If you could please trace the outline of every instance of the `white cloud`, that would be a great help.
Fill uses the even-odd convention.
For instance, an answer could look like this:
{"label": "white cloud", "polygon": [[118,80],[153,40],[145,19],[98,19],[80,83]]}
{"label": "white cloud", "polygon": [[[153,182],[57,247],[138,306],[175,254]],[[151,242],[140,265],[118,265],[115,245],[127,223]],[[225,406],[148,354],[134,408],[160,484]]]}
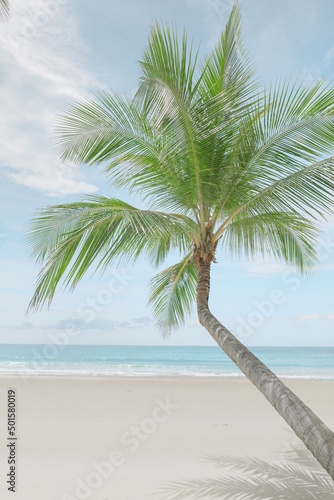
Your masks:
{"label": "white cloud", "polygon": [[278,262],[274,258],[266,257],[262,259],[255,259],[251,261],[243,262],[242,265],[247,273],[253,276],[260,276],[280,273],[284,273],[291,269],[291,267]]}
{"label": "white cloud", "polygon": [[17,182],[50,195],[62,195],[86,192],[96,192],[98,188],[86,182],[80,168],[74,169],[66,165],[62,167],[51,153],[52,147],[51,130],[54,117],[68,101],[84,96],[88,89],[99,86],[94,75],[90,74],[83,66],[89,52],[78,35],[75,17],[72,16],[67,0],[22,0],[13,3],[11,20],[1,26],[0,39],[0,63],[3,69],[3,77],[0,83],[0,103],[2,114],[0,129],[1,164],[6,168],[6,172]]}
{"label": "white cloud", "polygon": [[128,329],[137,329],[147,327],[151,325],[151,318],[144,316],[146,317],[130,318],[126,322],[116,321],[112,321],[106,318],[96,318],[90,321],[87,321],[74,317],[61,320],[55,323],[43,324],[36,324],[26,321],[20,324],[4,324],[0,325],[1,330],[7,329],[9,331],[41,330],[52,330],[59,331],[74,330],[113,331],[120,328],[121,330]]}
{"label": "white cloud", "polygon": [[51,196],[86,193],[93,193],[99,190],[97,187],[82,180],[80,180],[79,173],[65,167],[61,170],[59,169],[57,164],[49,164],[47,163],[44,165],[45,169],[42,176],[40,174],[40,168],[30,169],[22,169],[17,173],[12,173],[10,176],[17,182],[36,190],[44,192]]}
{"label": "white cloud", "polygon": [[292,316],[292,318],[298,322],[304,322],[317,320],[321,320],[330,321],[330,322],[334,321],[334,314],[330,313],[314,313],[312,314],[297,314]]}
{"label": "white cloud", "polygon": [[[266,276],[276,274],[282,274],[286,273],[290,271],[294,271],[298,272],[294,266],[290,265],[285,265],[274,260],[270,261],[266,259],[261,260],[256,260],[245,263],[241,263],[246,272],[250,275],[256,277]],[[319,263],[314,266],[312,272],[323,271],[334,271],[334,263],[324,264],[322,259],[319,259]],[[324,253],[324,257],[328,258],[332,255]]]}

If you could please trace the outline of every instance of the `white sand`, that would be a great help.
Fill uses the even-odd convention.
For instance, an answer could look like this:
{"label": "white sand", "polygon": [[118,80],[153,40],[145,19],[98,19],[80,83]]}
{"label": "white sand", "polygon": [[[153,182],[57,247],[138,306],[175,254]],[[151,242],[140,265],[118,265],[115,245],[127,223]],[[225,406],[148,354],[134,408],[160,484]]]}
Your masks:
{"label": "white sand", "polygon": [[[173,481],[221,477],[229,474],[228,470],[215,468],[212,463],[203,461],[203,456],[212,454],[257,457],[269,462],[283,460],[283,453],[300,443],[288,426],[256,389],[247,381],[180,379],[89,378],[33,377],[26,381],[19,377],[1,377],[0,382],[0,498],[20,500],[126,500],[161,499],[160,488]],[[286,381],[287,385],[309,405],[330,428],[334,429],[334,382],[304,381]],[[6,409],[8,388],[15,388],[17,395],[17,490],[15,494],[7,491],[6,476],[8,472],[6,438]],[[91,484],[90,488],[77,489],[78,480]],[[104,468],[99,468],[104,461]],[[204,499],[211,496],[200,496]]]}

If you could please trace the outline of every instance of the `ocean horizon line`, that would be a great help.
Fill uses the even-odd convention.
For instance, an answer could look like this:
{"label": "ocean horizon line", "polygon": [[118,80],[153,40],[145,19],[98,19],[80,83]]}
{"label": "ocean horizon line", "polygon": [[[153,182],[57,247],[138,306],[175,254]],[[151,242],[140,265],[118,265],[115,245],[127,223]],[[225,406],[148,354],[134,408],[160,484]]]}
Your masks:
{"label": "ocean horizon line", "polygon": [[[5,342],[1,342],[0,345],[21,346],[33,346],[56,345],[67,347],[85,346],[98,347],[159,347],[163,348],[168,347],[175,348],[196,347],[201,348],[205,347],[223,350],[217,345],[185,344],[170,344],[166,345],[162,344],[113,344],[91,343],[71,343],[65,344],[54,342],[25,343],[21,342],[17,343]],[[298,349],[309,348],[334,348],[334,344],[332,345],[324,345],[320,344],[314,345],[269,345],[257,345],[253,345],[245,344],[246,347],[250,349],[253,348],[294,348]]]}

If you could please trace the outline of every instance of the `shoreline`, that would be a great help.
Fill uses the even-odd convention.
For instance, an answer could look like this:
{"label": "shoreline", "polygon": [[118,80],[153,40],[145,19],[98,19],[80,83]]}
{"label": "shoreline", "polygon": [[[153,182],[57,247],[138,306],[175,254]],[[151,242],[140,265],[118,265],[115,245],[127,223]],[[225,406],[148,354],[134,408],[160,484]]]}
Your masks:
{"label": "shoreline", "polygon": [[[3,347],[0,358],[0,376],[21,376],[29,378],[37,376],[101,378],[167,378],[209,380],[245,380],[244,376],[238,368],[218,346],[186,346],[101,346],[71,345],[65,346],[36,344],[19,346],[9,345]],[[258,347],[253,349],[256,356],[282,380],[299,380],[334,381],[333,349],[329,347],[305,348],[277,347]]]}
{"label": "shoreline", "polygon": [[[114,379],[118,380],[119,379],[129,380],[133,379],[144,380],[150,379],[159,380],[181,380],[226,381],[249,381],[245,375],[192,375],[182,375],[178,374],[174,375],[166,374],[168,375],[145,375],[147,374],[140,375],[136,374],[132,375],[122,374],[88,373],[90,374],[74,373],[28,373],[0,373],[0,379],[5,378],[27,379],[42,378],[51,379],[55,378],[84,379],[90,380],[99,379],[103,379],[107,380]],[[281,376],[275,373],[278,378],[283,381],[300,382],[334,382],[334,377],[323,377],[297,376],[288,375]]]}

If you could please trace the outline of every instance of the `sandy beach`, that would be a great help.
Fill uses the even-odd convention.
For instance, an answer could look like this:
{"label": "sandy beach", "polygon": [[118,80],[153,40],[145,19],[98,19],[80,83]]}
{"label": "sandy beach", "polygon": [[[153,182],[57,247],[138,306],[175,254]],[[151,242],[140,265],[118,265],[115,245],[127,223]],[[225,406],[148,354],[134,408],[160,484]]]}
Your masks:
{"label": "sandy beach", "polygon": [[[173,482],[184,481],[192,483],[195,479],[212,480],[231,476],[231,469],[216,467],[212,460],[204,460],[205,456],[214,455],[222,459],[228,456],[259,458],[268,464],[285,460],[288,451],[299,445],[299,440],[259,392],[247,380],[210,380],[186,379],[33,377],[26,379],[19,377],[1,377],[0,382],[1,413],[0,418],[1,440],[0,459],[1,467],[0,498],[22,500],[133,500],[173,498],[161,492]],[[309,405],[330,428],[334,429],[334,382],[286,380],[287,385]],[[6,476],[8,472],[7,397],[8,389],[15,389],[17,414],[15,451],[16,457],[16,495],[7,490]],[[203,499],[212,497],[203,493]]]}

